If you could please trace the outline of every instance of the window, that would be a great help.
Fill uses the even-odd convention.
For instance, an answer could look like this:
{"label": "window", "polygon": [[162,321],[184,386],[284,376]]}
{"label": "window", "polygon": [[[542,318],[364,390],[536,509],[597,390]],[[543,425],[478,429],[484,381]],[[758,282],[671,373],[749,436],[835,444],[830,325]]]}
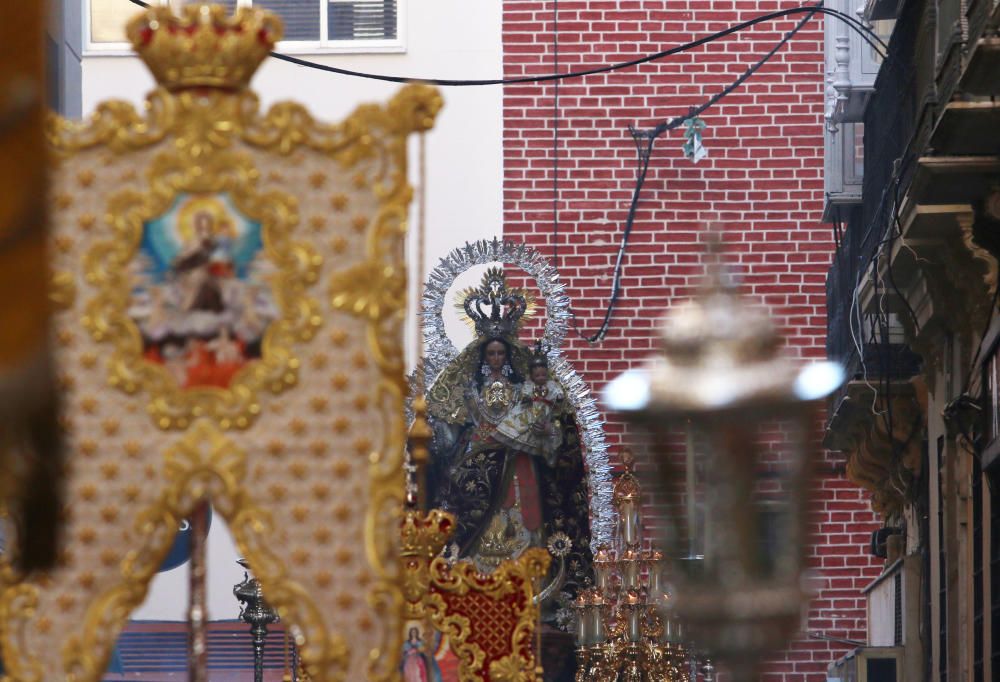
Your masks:
{"label": "window", "polygon": [[[282,18],[284,25],[284,40],[278,45],[281,51],[315,52],[402,52],[400,0],[213,0],[232,11],[238,6],[256,6],[270,11]],[[128,20],[137,13],[137,7],[126,0],[89,0],[88,33],[88,49],[105,52],[130,51],[123,29]],[[151,0],[160,4],[181,5],[181,0]]]}

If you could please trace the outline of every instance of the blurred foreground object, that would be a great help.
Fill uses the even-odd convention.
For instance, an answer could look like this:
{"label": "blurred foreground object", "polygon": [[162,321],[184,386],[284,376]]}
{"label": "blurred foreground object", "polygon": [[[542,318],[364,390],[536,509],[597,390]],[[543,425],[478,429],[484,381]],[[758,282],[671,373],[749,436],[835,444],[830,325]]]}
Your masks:
{"label": "blurred foreground object", "polygon": [[48,345],[49,291],[46,246],[47,165],[43,133],[45,110],[44,16],[46,3],[8,3],[0,13],[0,331],[0,505],[7,506],[18,536],[12,552],[17,568],[25,572],[51,568],[56,561],[61,500],[61,449],[56,394]]}
{"label": "blurred foreground object", "polygon": [[[755,680],[762,660],[782,648],[798,629],[808,595],[802,586],[806,520],[805,508],[815,441],[812,435],[818,401],[842,383],[843,369],[831,363],[817,363],[801,369],[780,352],[781,339],[767,315],[744,299],[716,261],[702,291],[692,300],[671,309],[664,324],[661,353],[642,369],[629,371],[611,382],[605,392],[606,403],[648,432],[661,479],[658,494],[669,500],[685,483],[684,449],[690,437],[703,481],[698,495],[704,502],[704,521],[684,513],[668,518],[668,556],[682,558],[671,573],[675,588],[671,614],[683,624],[686,637],[713,660],[726,664],[735,681]],[[692,538],[704,533],[704,556],[684,556]]]}
{"label": "blurred foreground object", "polygon": [[[0,635],[7,675],[22,682],[102,679],[116,640],[173,545],[181,519],[192,519],[192,539],[200,538],[193,512],[210,506],[227,525],[272,605],[294,634],[304,666],[316,682],[339,679],[385,682],[395,679],[403,638],[398,535],[380,531],[397,523],[405,492],[402,469],[405,438],[403,330],[406,295],[404,244],[411,189],[407,180],[407,137],[432,127],[442,97],[428,86],[407,85],[384,105],[362,105],[340,123],[320,123],[298,102],[277,102],[264,111],[248,82],[283,33],[279,18],[259,8],[185,4],[178,15],[162,5],[136,15],[125,28],[133,48],[158,81],[141,111],[121,100],[102,101],[83,122],[51,117],[45,130],[53,162],[50,256],[60,395],[71,457],[66,483],[65,536],[75,541],[57,570],[0,592]],[[192,682],[205,678],[206,564],[192,541],[191,564]]]}

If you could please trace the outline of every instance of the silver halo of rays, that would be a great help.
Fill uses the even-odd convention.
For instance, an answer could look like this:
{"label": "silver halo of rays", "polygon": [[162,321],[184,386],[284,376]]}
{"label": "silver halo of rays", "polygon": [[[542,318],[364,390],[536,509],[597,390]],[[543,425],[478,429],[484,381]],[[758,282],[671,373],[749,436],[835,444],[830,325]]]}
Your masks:
{"label": "silver halo of rays", "polygon": [[[562,354],[561,347],[568,331],[571,316],[570,303],[555,267],[534,249],[522,243],[492,239],[467,243],[447,254],[429,274],[423,290],[420,315],[424,344],[424,356],[410,377],[411,391],[416,385],[415,377],[419,371],[425,371],[425,390],[429,390],[440,373],[459,353],[445,331],[443,312],[449,290],[458,276],[475,266],[497,263],[518,267],[533,278],[545,302],[546,318],[542,337],[554,377],[564,389],[575,412],[583,448],[590,498],[591,548],[595,552],[600,545],[610,545],[615,522],[612,501],[612,478],[602,418],[591,390]],[[407,402],[407,419],[412,422],[412,413]]]}

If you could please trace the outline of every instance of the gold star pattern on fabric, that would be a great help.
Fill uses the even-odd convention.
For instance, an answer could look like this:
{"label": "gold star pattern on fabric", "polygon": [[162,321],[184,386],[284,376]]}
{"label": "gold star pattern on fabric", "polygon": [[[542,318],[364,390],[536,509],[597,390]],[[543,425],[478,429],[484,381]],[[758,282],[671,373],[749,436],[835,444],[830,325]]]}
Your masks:
{"label": "gold star pattern on fabric", "polygon": [[111,549],[103,549],[100,555],[100,560],[103,565],[107,566],[111,566],[115,564],[119,561],[119,557],[118,553]]}
{"label": "gold star pattern on fabric", "polygon": [[335,211],[342,212],[347,208],[349,201],[347,196],[343,194],[336,194],[331,197],[330,202],[331,206]]}
{"label": "gold star pattern on fabric", "polygon": [[314,189],[321,189],[327,181],[327,175],[322,172],[315,172],[309,175],[309,182],[310,186]]}
{"label": "gold star pattern on fabric", "polygon": [[360,437],[354,441],[353,445],[355,452],[359,455],[368,455],[372,448],[372,444],[371,440],[365,437]]}
{"label": "gold star pattern on fabric", "polygon": [[348,246],[348,242],[344,237],[339,236],[333,238],[330,243],[331,249],[336,253],[340,254],[345,252]]}
{"label": "gold star pattern on fabric", "polygon": [[319,232],[323,231],[326,227],[326,218],[321,215],[312,215],[309,220],[309,225],[311,229],[315,232]]}
{"label": "gold star pattern on fabric", "polygon": [[305,421],[301,419],[295,418],[290,422],[288,426],[289,430],[293,435],[297,436],[301,436],[306,432],[307,428]]}
{"label": "gold star pattern on fabric", "polygon": [[332,331],[330,336],[330,340],[333,345],[337,347],[342,347],[346,344],[348,339],[348,335],[346,331],[339,329]]}
{"label": "gold star pattern on fabric", "polygon": [[118,476],[120,469],[119,465],[113,461],[107,461],[102,463],[100,467],[101,473],[105,480],[111,481],[115,480]]}
{"label": "gold star pattern on fabric", "polygon": [[327,484],[321,483],[313,484],[312,493],[315,498],[320,501],[326,500],[329,496],[330,492],[330,488]]}
{"label": "gold star pattern on fabric", "polygon": [[66,254],[71,252],[74,246],[74,242],[73,238],[67,235],[57,235],[53,241],[57,250],[62,253]]}
{"label": "gold star pattern on fabric", "polygon": [[89,169],[85,169],[78,172],[77,177],[77,182],[81,188],[88,188],[94,183],[95,175],[93,171]]}
{"label": "gold star pattern on fabric", "polygon": [[344,434],[349,430],[351,423],[350,419],[344,416],[338,416],[333,420],[332,427],[333,431],[338,434]]}
{"label": "gold star pattern on fabric", "polygon": [[80,229],[85,232],[89,232],[96,224],[96,219],[94,215],[89,213],[82,213],[77,220],[77,224]]}

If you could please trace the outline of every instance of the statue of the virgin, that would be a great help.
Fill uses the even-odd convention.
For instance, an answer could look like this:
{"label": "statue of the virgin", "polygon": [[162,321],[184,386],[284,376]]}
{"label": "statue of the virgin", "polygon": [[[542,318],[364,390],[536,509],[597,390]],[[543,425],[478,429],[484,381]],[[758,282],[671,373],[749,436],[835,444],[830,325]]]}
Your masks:
{"label": "statue of the virgin", "polygon": [[505,272],[500,267],[488,269],[479,287],[461,293],[460,307],[475,327],[476,339],[444,367],[428,391],[428,412],[434,435],[429,480],[429,504],[453,513],[458,520],[451,553],[455,558],[472,560],[486,573],[506,559],[515,558],[530,546],[545,547],[555,533],[564,533],[572,543],[572,553],[567,558],[567,583],[570,588],[583,582],[590,571],[588,497],[575,414],[563,388],[550,371],[546,350],[540,342],[533,349],[517,337],[530,303],[525,292],[507,287]]}

